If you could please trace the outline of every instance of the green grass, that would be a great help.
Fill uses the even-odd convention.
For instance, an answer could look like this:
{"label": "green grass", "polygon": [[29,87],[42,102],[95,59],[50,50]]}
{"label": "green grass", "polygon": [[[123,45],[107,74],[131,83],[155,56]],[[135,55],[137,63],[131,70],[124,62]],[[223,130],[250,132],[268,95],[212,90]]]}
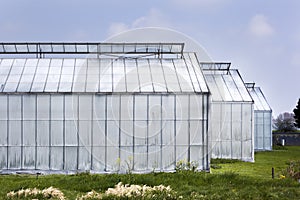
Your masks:
{"label": "green grass", "polygon": [[[277,176],[287,167],[287,163],[291,160],[300,160],[300,147],[287,147],[287,150],[278,150],[270,152],[260,152],[255,155],[256,163],[246,163],[238,161],[218,160],[213,160],[214,164],[222,167],[219,169],[213,169],[211,173],[196,173],[190,172],[168,173],[132,174],[126,174],[120,175],[116,174],[104,175],[92,175],[87,173],[72,175],[55,175],[39,176],[38,179],[32,175],[4,175],[0,176],[0,199],[5,199],[7,192],[24,188],[32,188],[36,187],[42,189],[52,186],[62,190],[68,199],[76,199],[77,196],[92,190],[103,192],[109,187],[113,187],[119,182],[134,184],[145,184],[151,186],[163,184],[164,186],[170,185],[173,190],[177,191],[178,196],[183,196],[183,199],[300,199],[300,183],[291,179],[279,179]],[[276,176],[275,180],[271,178],[271,167],[275,167]]]}
{"label": "green grass", "polygon": [[300,147],[296,146],[288,146],[283,150],[276,150],[264,152],[259,152],[255,153],[255,163],[243,162],[240,161],[228,164],[229,163],[223,163],[217,164],[222,168],[216,169],[212,169],[212,173],[217,173],[232,172],[237,173],[241,175],[252,177],[260,179],[270,179],[272,176],[272,166],[275,171],[275,177],[279,177],[282,173],[282,171],[288,167],[288,163],[293,160],[300,160]]}

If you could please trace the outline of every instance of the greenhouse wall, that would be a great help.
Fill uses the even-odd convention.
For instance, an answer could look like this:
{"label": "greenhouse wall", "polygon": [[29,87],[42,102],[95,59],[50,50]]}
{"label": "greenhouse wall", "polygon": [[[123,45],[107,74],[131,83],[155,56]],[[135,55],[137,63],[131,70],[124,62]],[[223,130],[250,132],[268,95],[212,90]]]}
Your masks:
{"label": "greenhouse wall", "polygon": [[254,126],[255,140],[254,145],[255,143],[255,150],[259,151],[266,150],[272,150],[272,131],[271,126],[272,112],[264,111],[259,111],[255,110],[254,113]]}
{"label": "greenhouse wall", "polygon": [[238,70],[230,69],[230,63],[201,63],[201,64],[207,84],[211,93],[212,101],[210,123],[209,133],[210,137],[211,153],[212,158],[237,159],[245,161],[254,161],[254,145],[253,122],[253,101],[247,90]]}
{"label": "greenhouse wall", "polygon": [[260,87],[255,87],[255,83],[246,83],[246,86],[250,94],[254,101],[254,134],[255,138],[254,142],[255,150],[257,151],[261,151],[272,150],[272,110],[269,105]]}
{"label": "greenhouse wall", "polygon": [[97,172],[124,172],[128,170],[145,172],[154,170],[163,171],[173,171],[177,162],[181,160],[198,162],[198,170],[205,170],[209,168],[207,128],[207,122],[208,108],[206,95],[184,94],[155,95],[151,94],[120,95],[66,94],[1,94],[0,99],[1,126],[0,145],[0,166],[2,170],[22,170],[65,171],[83,171],[87,170]]}
{"label": "greenhouse wall", "polygon": [[211,125],[209,133],[211,134],[212,158],[239,159],[245,161],[254,161],[253,140],[252,129],[253,107],[252,103],[236,103],[212,102]]}

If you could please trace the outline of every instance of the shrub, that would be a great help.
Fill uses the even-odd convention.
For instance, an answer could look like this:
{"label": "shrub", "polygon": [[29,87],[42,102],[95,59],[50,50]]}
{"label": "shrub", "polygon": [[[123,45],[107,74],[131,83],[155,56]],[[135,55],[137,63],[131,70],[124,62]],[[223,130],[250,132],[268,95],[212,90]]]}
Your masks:
{"label": "shrub", "polygon": [[184,160],[181,160],[176,163],[176,167],[175,168],[176,172],[185,171],[190,171],[195,172],[197,169],[199,165],[198,162],[194,161],[189,162]]}
{"label": "shrub", "polygon": [[287,177],[294,178],[292,179],[299,180],[300,178],[300,160],[296,161],[290,161],[289,165],[285,171],[282,173]]}

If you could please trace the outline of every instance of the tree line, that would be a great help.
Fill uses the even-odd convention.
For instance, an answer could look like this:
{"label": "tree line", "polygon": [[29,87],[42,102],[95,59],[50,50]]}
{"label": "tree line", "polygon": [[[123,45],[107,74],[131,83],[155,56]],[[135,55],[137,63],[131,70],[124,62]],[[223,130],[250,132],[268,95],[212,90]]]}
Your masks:
{"label": "tree line", "polygon": [[286,113],[279,114],[277,118],[275,119],[273,119],[273,129],[274,127],[275,131],[284,132],[290,132],[297,131],[300,127],[300,97],[295,108],[292,113],[284,112]]}

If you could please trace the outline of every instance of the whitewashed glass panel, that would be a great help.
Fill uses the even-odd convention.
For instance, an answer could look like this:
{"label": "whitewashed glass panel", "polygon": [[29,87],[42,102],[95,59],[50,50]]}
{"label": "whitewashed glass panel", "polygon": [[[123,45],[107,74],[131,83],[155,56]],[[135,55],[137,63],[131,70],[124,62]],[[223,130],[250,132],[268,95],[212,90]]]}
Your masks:
{"label": "whitewashed glass panel", "polygon": [[21,121],[19,120],[9,120],[11,121],[7,121],[9,122],[9,126],[8,141],[9,142],[8,145],[13,146],[21,146]]}
{"label": "whitewashed glass panel", "polygon": [[91,126],[91,122],[90,120],[84,121],[80,120],[82,121],[79,121],[79,145],[82,146],[91,146],[92,142],[91,141],[92,137],[91,139],[91,131],[92,127]]}
{"label": "whitewashed glass panel", "polygon": [[[23,122],[23,145],[26,146],[34,146],[35,144],[35,143],[36,121],[32,120],[29,121],[25,120]],[[46,132],[48,131],[46,130],[45,130]]]}
{"label": "whitewashed glass panel", "polygon": [[[37,145],[40,146],[49,146],[50,142],[50,125],[48,120],[45,120],[43,121],[40,120],[36,122],[37,129],[36,131],[37,139],[36,137]],[[35,140],[33,140],[32,143],[33,146]]]}
{"label": "whitewashed glass panel", "polygon": [[23,169],[32,169],[32,171],[35,167],[35,147],[25,147],[27,146],[23,147],[23,156],[22,163]]}
{"label": "whitewashed glass panel", "polygon": [[64,137],[63,132],[63,121],[61,120],[51,120],[51,146],[62,146],[64,145],[63,138]]}
{"label": "whitewashed glass panel", "polygon": [[64,166],[66,170],[77,170],[77,160],[78,156],[77,151],[77,147],[65,147],[65,161]]}
{"label": "whitewashed glass panel", "polygon": [[49,120],[50,118],[50,96],[48,95],[37,95],[37,120]]}
{"label": "whitewashed glass panel", "polygon": [[79,170],[90,170],[91,168],[91,148],[89,147],[79,147],[79,156],[78,161],[79,159],[79,164],[78,166]]}
{"label": "whitewashed glass panel", "polygon": [[63,147],[51,147],[51,151],[50,158],[51,164],[50,169],[53,170],[62,170],[63,168],[64,163],[63,156]]}
{"label": "whitewashed glass panel", "polygon": [[0,134],[0,146],[6,146],[7,144],[7,131],[8,133],[7,126],[7,120],[0,120],[0,125],[1,129]]}
{"label": "whitewashed glass panel", "polygon": [[20,95],[9,95],[8,101],[9,106],[8,110],[9,108],[9,119],[12,120],[21,120],[21,113],[22,109],[21,106],[22,96]]}

